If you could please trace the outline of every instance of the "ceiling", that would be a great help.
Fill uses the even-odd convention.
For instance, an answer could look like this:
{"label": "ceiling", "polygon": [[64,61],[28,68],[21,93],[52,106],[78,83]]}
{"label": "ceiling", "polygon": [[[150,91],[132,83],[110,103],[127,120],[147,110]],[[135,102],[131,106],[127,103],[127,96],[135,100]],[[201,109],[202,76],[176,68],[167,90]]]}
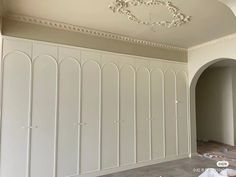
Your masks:
{"label": "ceiling", "polygon": [[[155,29],[155,32],[151,30],[149,26],[138,24],[127,19],[127,16],[112,12],[108,7],[114,0],[36,0],[5,0],[4,7],[7,14],[18,14],[35,17],[61,22],[113,33],[155,42],[184,48],[188,48],[223,36],[231,34],[236,32],[236,19],[233,13],[227,6],[216,0],[170,0],[173,4],[179,8],[181,13],[191,16],[191,21],[188,23],[178,27],[171,28],[159,27]],[[170,17],[166,8],[164,7],[144,7],[143,10],[140,6],[132,9],[138,18],[146,19],[150,17],[156,20],[169,20]]]}

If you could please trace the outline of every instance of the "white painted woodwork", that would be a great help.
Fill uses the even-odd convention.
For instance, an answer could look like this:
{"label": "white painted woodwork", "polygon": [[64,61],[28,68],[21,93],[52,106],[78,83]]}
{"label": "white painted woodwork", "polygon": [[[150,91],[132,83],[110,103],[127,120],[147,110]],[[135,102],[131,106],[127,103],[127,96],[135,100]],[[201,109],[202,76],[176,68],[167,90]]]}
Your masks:
{"label": "white painted woodwork", "polygon": [[75,174],[77,174],[77,169],[79,169],[79,138],[80,124],[79,126],[80,118],[80,94],[81,72],[80,63],[76,59],[72,58],[66,58],[61,61],[59,69],[60,69],[59,76],[59,106],[58,131],[58,156],[57,167],[58,177],[63,177]]}
{"label": "white painted woodwork", "polygon": [[176,144],[177,140],[177,136],[176,131],[177,133],[176,126],[176,121],[177,123],[176,116],[176,102],[175,95],[176,97],[175,88],[175,75],[174,71],[170,70],[167,70],[165,73],[165,150],[166,148],[165,152],[167,157],[172,156],[176,156],[177,154],[177,148]]}
{"label": "white painted woodwork", "polygon": [[28,170],[28,159],[29,155],[28,138],[29,127],[30,97],[30,88],[31,66],[31,62],[29,57],[24,54],[20,52],[14,52],[9,54],[2,60],[3,64],[4,71],[3,80],[3,93],[2,118],[2,129],[1,152],[1,176],[10,177],[16,176],[21,177],[26,177]]}
{"label": "white painted woodwork", "polygon": [[188,107],[185,105],[188,105],[188,98],[187,77],[186,73],[182,72],[181,72],[179,74],[178,72],[176,79],[177,77],[177,112],[178,118],[177,116],[178,122],[178,152],[180,155],[189,153],[188,144]]}
{"label": "white painted woodwork", "polygon": [[80,167],[81,173],[86,173],[98,170],[99,168],[100,161],[99,157],[100,151],[99,149],[100,143],[100,114],[101,110],[100,109],[101,104],[100,101],[101,100],[100,95],[101,87],[100,89],[101,70],[97,62],[92,61],[88,61],[83,65],[82,72],[82,106],[81,129],[81,163]]}
{"label": "white painted woodwork", "polygon": [[150,117],[149,112],[149,73],[148,69],[144,67],[140,67],[137,72],[137,88],[136,86],[137,91],[136,95],[137,99],[137,104],[136,108],[137,116],[136,115],[137,121],[137,161],[140,162],[149,160],[150,152],[150,148],[149,129],[149,121]]}
{"label": "white painted woodwork", "polygon": [[57,95],[56,91],[57,89],[57,65],[53,57],[45,55],[43,55],[34,59],[33,68],[33,85],[32,92],[33,90],[32,99],[32,126],[31,153],[31,165],[30,176],[35,177],[41,177],[43,176],[48,177],[52,177],[54,172],[54,151],[55,127],[56,129],[55,122],[57,118],[56,115],[57,107],[56,109],[57,101],[56,99]]}
{"label": "white painted woodwork", "polygon": [[124,166],[125,165],[131,164],[135,162],[136,152],[135,147],[136,149],[135,141],[136,143],[135,136],[136,132],[135,131],[136,129],[135,122],[135,72],[134,67],[127,65],[122,68],[121,67],[120,74],[120,126],[120,165]]}
{"label": "white painted woodwork", "polygon": [[164,94],[164,76],[163,71],[159,69],[156,69],[151,72],[151,111],[152,131],[152,155],[153,159],[157,159],[162,158],[165,156],[165,134],[164,109],[163,111],[164,106],[163,103],[164,97],[163,92]]}
{"label": "white painted woodwork", "polygon": [[4,58],[2,62],[3,69],[2,94],[2,125],[1,156],[1,176],[8,177],[76,177],[95,176],[146,165],[187,157],[189,152],[188,103],[188,91],[186,69],[186,64],[169,62],[163,60],[144,58],[65,46],[11,38],[4,38],[3,54]]}
{"label": "white painted woodwork", "polygon": [[[120,143],[116,141],[120,138],[116,135],[118,135],[119,123],[120,125],[119,118],[119,73],[118,69],[116,65],[111,63],[107,63],[103,68],[102,73],[102,131],[101,142],[102,148],[101,146],[102,153],[101,151],[102,157],[101,155],[102,163],[102,169],[105,169],[115,167],[117,164],[117,153],[119,149],[117,147]],[[109,151],[108,149],[109,146]]]}

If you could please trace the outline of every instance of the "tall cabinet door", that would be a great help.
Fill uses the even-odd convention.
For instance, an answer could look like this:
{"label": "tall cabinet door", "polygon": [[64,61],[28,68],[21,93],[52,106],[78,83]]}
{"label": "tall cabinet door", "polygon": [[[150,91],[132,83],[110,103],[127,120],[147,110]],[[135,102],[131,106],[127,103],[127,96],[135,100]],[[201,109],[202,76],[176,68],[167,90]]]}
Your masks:
{"label": "tall cabinet door", "polygon": [[175,80],[175,75],[174,71],[170,70],[167,70],[165,73],[165,133],[166,151],[166,156],[168,157],[172,157],[177,155],[177,132],[176,125],[177,127],[176,112],[176,106]]}
{"label": "tall cabinet door", "polygon": [[179,145],[178,149],[179,151],[179,155],[184,155],[188,154],[189,149],[188,146],[188,97],[187,78],[186,73],[182,72],[181,72],[177,74],[177,99],[178,107],[177,105],[178,125],[178,137]]}
{"label": "tall cabinet door", "polygon": [[79,170],[79,138],[80,140],[79,133],[80,128],[79,124],[81,112],[80,110],[81,106],[80,101],[81,96],[80,95],[81,91],[80,87],[81,81],[81,71],[80,64],[74,58],[68,58],[63,60],[60,64],[59,91],[59,109],[58,132],[58,150],[57,169],[57,173],[58,177],[64,177],[76,174]]}
{"label": "tall cabinet door", "polygon": [[137,162],[141,162],[149,160],[150,156],[150,145],[149,126],[150,112],[149,108],[150,104],[149,95],[150,88],[149,87],[150,83],[149,79],[149,72],[147,68],[141,67],[137,72],[137,99],[137,118],[136,122],[137,126]]}
{"label": "tall cabinet door", "polygon": [[28,134],[29,130],[29,126],[28,122],[30,117],[30,89],[31,61],[25,54],[17,52],[19,53],[11,53],[6,56],[3,62],[4,73],[3,76],[3,93],[2,120],[1,161],[1,177],[24,177],[28,174],[29,168],[29,138]]}
{"label": "tall cabinet door", "polygon": [[152,155],[153,159],[156,159],[163,158],[165,154],[165,132],[164,125],[165,127],[164,120],[164,104],[164,94],[163,96],[164,90],[164,75],[161,69],[156,69],[151,72],[151,101],[152,129]]}
{"label": "tall cabinet door", "polygon": [[50,177],[54,176],[55,164],[55,149],[54,149],[56,137],[56,132],[55,134],[57,115],[56,117],[57,105],[57,64],[53,57],[46,56],[41,56],[37,57],[34,61],[33,68],[33,96],[32,123],[32,127],[31,154],[31,177]]}
{"label": "tall cabinet door", "polygon": [[118,123],[119,117],[119,71],[116,65],[112,63],[111,63],[104,65],[102,72],[102,117],[101,121],[102,121],[101,149],[102,169],[104,169],[111,168],[117,166],[118,158],[118,147],[117,149],[118,144],[117,139],[118,141],[118,135],[117,135],[119,127],[119,121]]}
{"label": "tall cabinet door", "polygon": [[100,158],[100,118],[101,112],[100,108],[101,104],[100,99],[101,101],[100,94],[101,90],[100,86],[101,72],[99,65],[94,61],[88,61],[83,65],[82,70],[82,101],[81,134],[81,163],[80,167],[81,173],[87,173],[95,171],[99,169]]}
{"label": "tall cabinet door", "polygon": [[135,162],[135,155],[136,157],[135,150],[136,145],[135,142],[135,133],[136,135],[135,128],[135,71],[133,67],[131,66],[125,66],[121,69],[120,74],[120,122],[121,120],[120,127],[120,165],[124,166],[125,165],[131,164]]}

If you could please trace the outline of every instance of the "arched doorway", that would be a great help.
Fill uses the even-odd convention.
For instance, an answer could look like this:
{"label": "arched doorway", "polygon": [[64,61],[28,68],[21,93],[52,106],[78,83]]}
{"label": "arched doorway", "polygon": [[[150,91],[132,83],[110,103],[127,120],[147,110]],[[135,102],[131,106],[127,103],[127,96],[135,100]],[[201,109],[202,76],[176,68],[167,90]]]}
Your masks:
{"label": "arched doorway", "polygon": [[[227,124],[223,122],[225,127],[218,127],[222,124],[215,118],[225,117],[224,113],[230,114],[229,116],[234,117],[234,110],[235,110],[233,106],[236,105],[236,102],[232,95],[230,96],[229,91],[227,88],[226,82],[228,82],[225,78],[227,74],[228,80],[231,77],[236,80],[236,74],[230,73],[232,74],[226,72],[227,67],[233,70],[236,70],[236,60],[232,59],[220,58],[222,59],[217,59],[205,64],[197,71],[192,80],[190,84],[190,107],[191,129],[191,150],[192,154],[197,153],[197,139],[203,141],[215,141],[221,143],[227,144],[234,145],[235,142],[234,131],[236,128],[230,129],[233,127],[226,128]],[[225,100],[230,99],[235,102],[234,105],[230,105],[221,104],[222,102],[221,98]],[[236,94],[236,89],[233,89],[231,84],[230,88],[233,95],[233,91],[235,90],[235,96]],[[227,133],[231,131],[232,135],[231,140]],[[214,89],[218,85],[222,84],[222,88]],[[234,120],[227,126],[234,125]],[[212,126],[208,124],[214,124],[218,122],[218,125]],[[221,130],[219,131],[213,130],[215,126],[215,129]],[[222,73],[227,73],[224,77]],[[209,111],[214,111],[215,108],[215,113]],[[207,95],[207,88],[209,93]],[[229,83],[233,84],[230,80]],[[227,90],[221,90],[225,88]],[[226,137],[226,140],[222,139]],[[211,79],[215,77],[212,81]],[[208,122],[211,120],[213,122]],[[228,131],[226,133],[223,131]]]}

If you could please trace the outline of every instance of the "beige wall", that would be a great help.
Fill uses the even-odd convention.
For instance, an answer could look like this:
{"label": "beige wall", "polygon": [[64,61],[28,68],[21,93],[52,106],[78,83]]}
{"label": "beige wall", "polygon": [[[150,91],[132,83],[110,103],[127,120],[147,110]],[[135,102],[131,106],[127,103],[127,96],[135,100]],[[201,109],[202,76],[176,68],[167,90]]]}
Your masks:
{"label": "beige wall", "polygon": [[232,86],[233,96],[232,94],[233,98],[233,104],[234,102],[233,107],[234,121],[233,125],[234,123],[234,145],[236,145],[236,69],[235,66],[232,70]]}
{"label": "beige wall", "polygon": [[187,62],[187,51],[161,48],[148,46],[143,45],[133,44],[126,42],[98,37],[83,34],[74,32],[70,32],[62,30],[55,29],[43,26],[32,24],[15,21],[7,19],[4,19],[3,26],[3,35],[37,40],[57,43],[64,44],[81,47],[106,51],[125,54],[155,58],[183,62]]}
{"label": "beige wall", "polygon": [[201,76],[198,81],[196,88],[196,109],[197,131],[197,136],[198,140],[211,140],[223,143],[225,144],[234,145],[234,120],[233,97],[234,93],[233,92],[232,77],[232,71],[234,70],[229,67],[215,67],[206,70]]}
{"label": "beige wall", "polygon": [[191,151],[193,154],[196,153],[197,148],[196,143],[196,120],[195,99],[195,89],[197,81],[202,72],[209,66],[219,61],[227,59],[235,59],[236,61],[236,35],[234,34],[222,38],[217,40],[211,41],[207,43],[189,49],[188,54],[188,69],[190,88],[190,108],[191,130]]}

